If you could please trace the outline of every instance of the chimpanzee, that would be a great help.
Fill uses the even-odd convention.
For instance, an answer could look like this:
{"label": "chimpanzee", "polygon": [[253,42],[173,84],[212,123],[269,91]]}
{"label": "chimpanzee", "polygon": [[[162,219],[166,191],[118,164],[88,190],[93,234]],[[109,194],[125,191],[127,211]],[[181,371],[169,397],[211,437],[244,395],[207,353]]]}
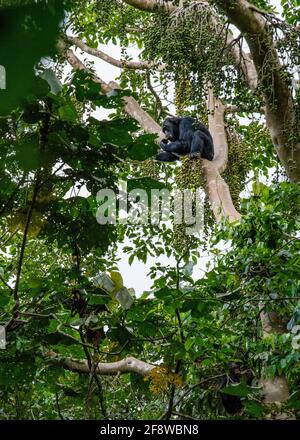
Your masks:
{"label": "chimpanzee", "polygon": [[160,147],[163,151],[157,154],[155,160],[163,162],[172,162],[178,160],[180,156],[189,155],[191,158],[200,156],[211,161],[214,156],[214,148],[212,136],[206,127],[201,123],[196,121],[191,117],[169,117],[164,121],[162,129],[166,137],[166,138],[161,141]]}
{"label": "chimpanzee", "polygon": [[[249,369],[243,372],[241,370],[241,364],[237,363],[229,363],[229,374],[223,376],[221,381],[220,388],[221,389],[232,384],[236,384],[240,383],[242,377],[243,377],[247,385],[251,386],[254,377],[252,371]],[[232,415],[239,413],[242,409],[243,405],[240,397],[227,394],[221,392],[221,400],[224,407],[227,412]]]}

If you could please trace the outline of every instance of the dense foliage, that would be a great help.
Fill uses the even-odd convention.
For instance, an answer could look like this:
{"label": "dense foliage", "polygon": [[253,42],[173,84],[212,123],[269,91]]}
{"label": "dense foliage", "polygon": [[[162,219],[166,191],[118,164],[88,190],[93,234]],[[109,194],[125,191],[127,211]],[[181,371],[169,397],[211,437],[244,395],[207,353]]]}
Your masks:
{"label": "dense foliage", "polygon": [[[0,419],[157,419],[161,417],[194,418],[267,418],[278,409],[263,406],[259,378],[285,374],[292,393],[283,410],[299,417],[300,377],[299,327],[300,323],[300,259],[299,255],[300,185],[288,181],[279,163],[263,120],[255,111],[263,103],[260,92],[250,95],[240,74],[231,66],[221,40],[198,16],[203,10],[170,20],[164,14],[148,15],[116,0],[61,2],[0,2],[2,46],[0,50],[1,64],[7,66],[7,79],[17,86],[0,92],[0,325],[7,327],[6,349],[0,351]],[[192,238],[174,224],[174,210],[170,222],[163,224],[98,224],[96,217],[98,207],[97,192],[105,187],[116,191],[120,180],[127,182],[128,190],[139,188],[150,194],[151,189],[205,187],[200,165],[197,173],[190,163],[168,167],[156,164],[151,159],[156,151],[155,136],[143,132],[136,121],[125,115],[123,97],[132,95],[159,124],[168,112],[167,103],[170,84],[176,83],[177,105],[186,113],[206,118],[204,84],[208,80],[212,82],[216,94],[229,104],[238,104],[248,111],[226,116],[229,145],[229,164],[224,176],[230,188],[235,205],[243,213],[241,222],[215,224],[206,202],[204,231]],[[166,70],[145,73],[123,68],[120,78],[121,90],[106,95],[88,72],[64,73],[64,61],[55,44],[57,36],[69,28],[92,47],[111,42],[121,46],[124,58],[130,59],[127,50],[133,44],[141,50],[143,58],[166,64]],[[118,268],[119,248],[126,239],[125,251],[132,266],[138,259],[148,266],[153,287],[138,297],[124,285]],[[231,417],[221,404],[220,382],[232,362],[240,363],[242,371],[252,370],[255,379],[250,387],[243,378],[238,386],[230,384],[221,392],[242,398],[243,411]],[[99,363],[117,361],[132,356],[157,366],[145,377],[135,373],[111,376],[96,375],[93,371]],[[260,317],[263,312],[276,312],[285,323],[281,333],[263,338]],[[86,362],[91,372],[81,374],[64,367],[66,358]],[[298,2],[283,1],[286,24],[292,27],[297,17],[289,12]],[[97,109],[111,110],[109,118],[101,121],[93,112]],[[106,273],[106,282],[114,285],[110,291],[99,280],[99,273]],[[267,1],[252,1],[258,7],[271,10]],[[163,105],[153,92],[152,81],[158,87]],[[201,267],[202,278],[193,277],[193,269]],[[300,54],[295,50],[291,56],[291,65]],[[130,34],[126,28],[143,29]],[[292,35],[286,45],[295,45]],[[121,289],[125,296],[116,297]],[[128,203],[134,209],[136,200]],[[22,46],[22,58],[17,56]],[[206,267],[203,261],[209,255]]]}

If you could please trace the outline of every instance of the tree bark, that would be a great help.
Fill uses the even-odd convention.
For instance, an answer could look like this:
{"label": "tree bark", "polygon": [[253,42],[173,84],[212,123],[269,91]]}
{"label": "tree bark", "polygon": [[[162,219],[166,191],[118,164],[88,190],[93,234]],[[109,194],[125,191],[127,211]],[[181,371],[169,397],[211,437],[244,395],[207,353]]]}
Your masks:
{"label": "tree bark", "polygon": [[164,11],[168,13],[174,12],[178,7],[171,2],[158,0],[122,0],[129,5],[134,7],[142,11],[153,12],[160,11]]}
{"label": "tree bark", "polygon": [[[272,31],[263,15],[257,12],[256,8],[245,0],[226,1],[222,0],[215,0],[214,3],[218,6],[221,11],[225,13],[230,21],[242,32],[249,46],[253,60],[263,92],[265,101],[265,108],[266,122],[269,129],[273,144],[277,152],[279,158],[287,174],[291,181],[300,181],[300,145],[299,134],[295,125],[295,118],[292,95],[290,89],[290,85],[284,74],[284,69],[281,63],[273,40]],[[291,139],[291,133],[295,132],[295,139]]]}
{"label": "tree bark", "polygon": [[213,91],[210,86],[208,89],[208,101],[207,106],[209,114],[208,118],[209,126],[209,130],[213,138],[215,151],[215,156],[213,161],[209,161],[203,158],[203,167],[207,185],[207,192],[216,221],[219,222],[226,216],[231,221],[239,220],[241,216],[235,208],[233,204],[229,188],[227,184],[221,176],[221,173],[226,169],[228,158],[228,144],[225,129],[224,120],[225,106],[213,95]]}
{"label": "tree bark", "polygon": [[[130,356],[119,361],[113,362],[98,363],[94,374],[107,375],[112,375],[128,373],[132,372],[140,374],[146,376],[152,369],[156,367],[155,365],[147,363]],[[90,374],[90,368],[87,361],[77,361],[59,356],[58,354],[52,351],[50,351],[45,354],[50,363],[60,366],[67,370],[78,373],[86,374]]]}
{"label": "tree bark", "polygon": [[156,67],[158,71],[164,69],[165,65],[159,65],[158,63],[154,63],[147,61],[136,61],[120,60],[116,59],[105,53],[99,49],[93,48],[89,46],[77,37],[73,36],[66,36],[66,41],[76,46],[85,52],[91,55],[101,59],[106,62],[116,67],[120,68],[124,68],[136,70],[141,70],[150,69]]}
{"label": "tree bark", "polygon": [[[282,376],[277,376],[272,379],[268,378],[261,378],[260,385],[262,386],[264,399],[265,404],[282,403],[286,402],[289,398],[289,388],[285,376],[281,375]],[[263,308],[263,304],[260,304],[260,310],[261,308],[260,316],[262,327],[263,337],[266,338],[273,334],[280,334],[285,333],[286,325],[278,314],[272,311],[265,312]]]}

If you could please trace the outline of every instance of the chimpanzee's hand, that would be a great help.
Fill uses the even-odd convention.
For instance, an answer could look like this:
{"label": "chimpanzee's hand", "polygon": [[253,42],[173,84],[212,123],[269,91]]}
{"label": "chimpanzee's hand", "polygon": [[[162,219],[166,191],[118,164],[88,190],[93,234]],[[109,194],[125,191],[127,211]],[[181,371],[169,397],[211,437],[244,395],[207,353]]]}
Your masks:
{"label": "chimpanzee's hand", "polygon": [[165,151],[166,145],[168,144],[168,140],[167,139],[163,139],[160,143],[160,148]]}

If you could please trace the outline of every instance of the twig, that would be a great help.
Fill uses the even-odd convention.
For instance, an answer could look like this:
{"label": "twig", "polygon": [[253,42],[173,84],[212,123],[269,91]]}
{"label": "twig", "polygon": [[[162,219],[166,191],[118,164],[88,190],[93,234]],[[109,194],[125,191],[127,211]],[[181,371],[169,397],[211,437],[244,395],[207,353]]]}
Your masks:
{"label": "twig", "polygon": [[188,420],[198,420],[200,419],[196,419],[188,415],[184,414],[174,411],[172,411],[172,414]]}
{"label": "twig", "polygon": [[[224,375],[222,372],[221,374],[215,375],[202,380],[188,389],[175,403],[173,403],[171,410],[173,413],[173,408],[177,406],[182,400],[196,388],[204,383],[208,382],[215,379],[223,376]],[[167,412],[166,412],[158,419],[161,420],[165,418],[167,414]]]}
{"label": "twig", "polygon": [[14,293],[14,289],[10,286],[9,285],[4,279],[1,275],[0,278],[0,279],[3,283],[11,292],[12,293]]}
{"label": "twig", "polygon": [[61,412],[60,406],[59,403],[58,392],[56,392],[55,395],[56,401],[56,405],[58,413],[59,416],[61,420],[64,420],[64,418]]}
{"label": "twig", "polygon": [[162,115],[163,110],[163,106],[160,98],[158,94],[153,87],[151,81],[150,72],[147,72],[146,75],[147,86],[150,91],[154,97],[155,98],[158,109],[157,116],[157,120],[159,120],[161,113]]}
{"label": "twig", "polygon": [[[176,388],[175,385],[172,385],[170,397],[168,407],[168,409],[165,415],[165,419],[168,420],[170,420],[172,414],[172,410],[174,405],[174,401],[175,389]],[[175,370],[175,374],[178,374],[181,366],[182,361],[183,360],[179,359],[176,364]]]}

